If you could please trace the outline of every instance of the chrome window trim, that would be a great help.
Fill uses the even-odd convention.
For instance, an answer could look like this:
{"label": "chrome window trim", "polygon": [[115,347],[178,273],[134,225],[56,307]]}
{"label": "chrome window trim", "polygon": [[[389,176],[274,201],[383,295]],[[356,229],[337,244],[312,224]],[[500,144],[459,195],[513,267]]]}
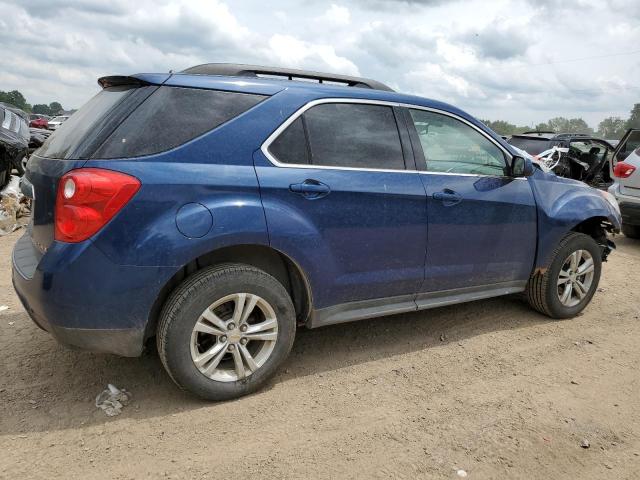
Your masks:
{"label": "chrome window trim", "polygon": [[[416,105],[389,101],[351,98],[324,98],[311,101],[302,106],[284,121],[262,144],[260,149],[265,156],[274,166],[282,168],[297,168],[352,171],[419,174],[481,177],[514,178],[502,175],[477,174],[445,172],[434,172],[404,169],[403,170],[331,166],[304,164],[280,163],[269,151],[269,147],[283,131],[309,109],[320,104],[335,103],[346,103],[378,105],[423,110],[445,115],[462,122],[477,131],[501,150],[505,155],[507,161],[512,159],[512,154],[480,128],[458,115],[438,109]],[[514,177],[518,179],[526,180],[526,177]]]}

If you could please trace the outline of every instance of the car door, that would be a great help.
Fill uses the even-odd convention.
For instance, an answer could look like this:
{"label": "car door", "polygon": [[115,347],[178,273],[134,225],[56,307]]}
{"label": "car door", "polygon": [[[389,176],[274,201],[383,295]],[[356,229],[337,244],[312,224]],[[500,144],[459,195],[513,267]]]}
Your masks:
{"label": "car door", "polygon": [[[414,108],[407,112],[417,162],[427,195],[428,232],[425,279],[421,288],[422,293],[461,289],[502,289],[506,292],[520,290],[524,287],[533,267],[536,249],[537,215],[533,193],[526,178],[512,178],[508,173],[506,150],[478,127],[458,116],[442,111]],[[429,297],[418,297],[418,303]]]}
{"label": "car door", "polygon": [[413,162],[406,128],[399,129],[393,106],[346,100],[324,100],[313,102],[294,115],[277,130],[254,156],[268,227],[271,245],[300,264],[311,286],[314,310],[373,299],[394,298],[376,304],[396,303],[415,308],[414,298],[423,280],[426,242],[426,205],[424,188],[417,172],[407,170],[405,162]]}

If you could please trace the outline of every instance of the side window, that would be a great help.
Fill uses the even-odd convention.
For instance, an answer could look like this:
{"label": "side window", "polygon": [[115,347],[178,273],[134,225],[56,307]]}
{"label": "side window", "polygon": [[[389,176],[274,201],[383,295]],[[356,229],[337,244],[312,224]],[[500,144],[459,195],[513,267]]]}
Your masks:
{"label": "side window", "polygon": [[[236,117],[265,99],[263,95],[248,94],[222,91],[165,86],[161,86],[153,93],[130,115],[126,118],[114,132],[94,154],[93,158],[105,159],[149,155],[165,151],[183,144],[211,130]],[[79,117],[75,113],[65,125],[65,133],[71,130],[66,124]],[[102,99],[106,106],[110,106],[109,101]]]}
{"label": "side window", "polygon": [[295,121],[288,126],[273,142],[269,147],[269,151],[280,163],[297,164],[309,164],[309,156],[302,117],[298,117]]}
{"label": "side window", "polygon": [[393,169],[401,170],[405,169],[400,137],[392,107],[376,105],[348,103],[329,103],[315,106],[304,113],[311,153],[311,164],[315,165],[360,168]]}
{"label": "side window", "polygon": [[424,152],[428,171],[437,172],[476,174],[487,175],[506,175],[506,164],[503,152],[492,142],[473,128],[458,120],[442,114],[421,110],[412,109],[410,112]]}

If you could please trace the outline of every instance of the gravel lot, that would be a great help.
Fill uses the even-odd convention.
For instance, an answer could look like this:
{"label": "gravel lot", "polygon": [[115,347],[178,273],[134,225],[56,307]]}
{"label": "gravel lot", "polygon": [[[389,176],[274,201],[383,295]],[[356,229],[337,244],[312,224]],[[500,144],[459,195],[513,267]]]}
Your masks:
{"label": "gravel lot", "polygon": [[[582,316],[568,321],[553,321],[532,311],[517,298],[503,298],[309,331],[300,329],[291,358],[277,377],[263,391],[236,401],[214,404],[202,402],[178,390],[165,374],[153,349],[137,360],[66,350],[35,326],[25,314],[11,286],[10,250],[22,231],[0,239],[0,304],[10,308],[0,313],[0,478],[238,478],[458,478],[457,470],[464,469],[470,478],[610,479],[637,478],[640,473],[640,294],[640,242],[618,236],[618,248],[604,267],[601,289]],[[94,406],[94,398],[110,382],[133,393],[133,401],[119,417],[108,418]],[[591,448],[580,448],[585,438]]]}

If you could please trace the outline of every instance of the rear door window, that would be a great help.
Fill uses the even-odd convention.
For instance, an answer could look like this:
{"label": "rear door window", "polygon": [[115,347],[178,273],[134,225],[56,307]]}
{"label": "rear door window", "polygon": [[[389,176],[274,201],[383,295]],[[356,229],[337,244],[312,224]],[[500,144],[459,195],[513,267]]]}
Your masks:
{"label": "rear door window", "polygon": [[92,157],[104,159],[132,157],[155,154],[181,145],[217,127],[241,114],[266,98],[262,95],[165,86],[159,88],[150,96],[124,121],[95,153]]}
{"label": "rear door window", "polygon": [[295,164],[309,164],[309,152],[304,129],[303,121],[303,117],[298,117],[295,121],[290,124],[272,143],[269,147],[269,151],[280,163]]}
{"label": "rear door window", "polygon": [[402,148],[398,128],[392,107],[378,105],[341,103],[329,103],[315,106],[305,112],[304,119],[306,124],[311,154],[311,164],[315,165],[369,169],[388,169],[401,170],[405,169]]}

